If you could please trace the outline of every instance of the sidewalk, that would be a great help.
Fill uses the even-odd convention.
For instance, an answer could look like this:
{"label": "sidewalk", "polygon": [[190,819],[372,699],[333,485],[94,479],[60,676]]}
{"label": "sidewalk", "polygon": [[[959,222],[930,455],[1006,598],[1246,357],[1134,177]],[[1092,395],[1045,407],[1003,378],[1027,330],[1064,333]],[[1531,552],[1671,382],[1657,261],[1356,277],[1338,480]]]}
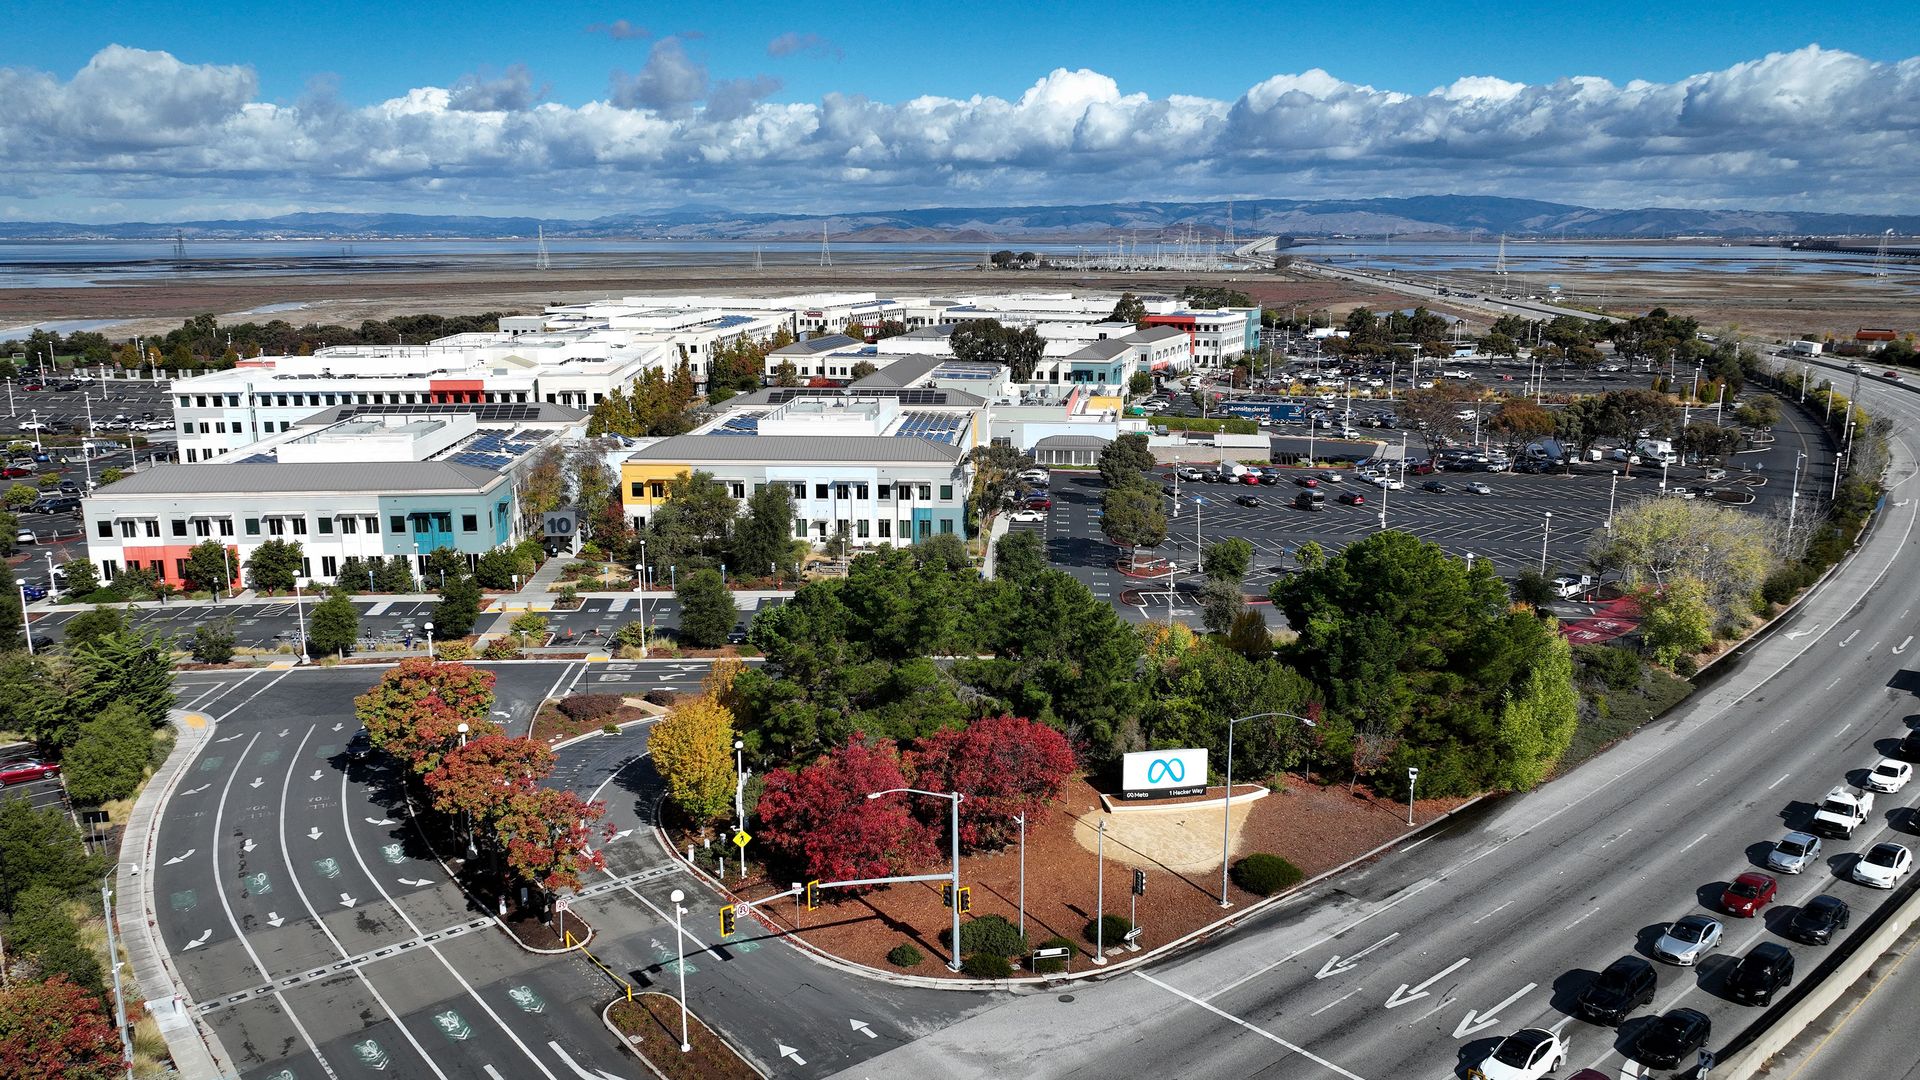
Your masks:
{"label": "sidewalk", "polygon": [[129,958],[134,990],[143,996],[146,1009],[155,1019],[179,1075],[187,1080],[220,1080],[237,1075],[217,1063],[231,1058],[214,1032],[201,1028],[188,1010],[191,1003],[157,934],[147,868],[151,866],[158,819],[180,777],[212,733],[212,725],[204,714],[174,710],[171,719],[178,737],[167,760],[143,790],[130,815],[122,841],[121,860],[117,865],[115,891],[119,904],[120,941]]}

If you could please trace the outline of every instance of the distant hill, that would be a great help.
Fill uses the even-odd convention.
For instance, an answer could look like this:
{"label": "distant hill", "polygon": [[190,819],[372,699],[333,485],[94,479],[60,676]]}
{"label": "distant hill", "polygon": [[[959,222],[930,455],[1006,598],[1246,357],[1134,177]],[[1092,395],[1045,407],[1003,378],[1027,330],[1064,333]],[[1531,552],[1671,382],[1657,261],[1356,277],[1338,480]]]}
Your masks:
{"label": "distant hill", "polygon": [[1221,237],[1227,229],[1230,205],[1235,236],[1450,236],[1472,233],[1515,237],[1656,238],[1677,237],[1877,236],[1889,228],[1906,237],[1920,233],[1920,216],[1675,208],[1607,209],[1532,200],[1482,196],[1440,195],[1346,200],[1243,199],[1234,201],[1148,202],[1008,207],[937,207],[810,215],[737,212],[705,205],[609,215],[587,220],[387,213],[306,213],[259,219],[91,225],[62,222],[0,222],[0,239],[206,239],[333,238],[343,239],[532,237],[542,227],[550,238],[653,238],[699,240],[809,240],[824,230],[841,241],[875,240],[978,243],[1037,241],[1100,243],[1125,238],[1156,240]]}

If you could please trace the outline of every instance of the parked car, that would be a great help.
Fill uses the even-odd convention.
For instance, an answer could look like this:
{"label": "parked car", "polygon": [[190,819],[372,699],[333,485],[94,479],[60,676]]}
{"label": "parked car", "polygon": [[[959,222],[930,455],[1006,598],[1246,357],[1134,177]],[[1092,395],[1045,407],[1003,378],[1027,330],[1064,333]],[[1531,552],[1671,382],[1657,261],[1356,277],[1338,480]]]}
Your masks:
{"label": "parked car", "polygon": [[1021,471],[1016,478],[1023,483],[1045,486],[1050,482],[1050,471],[1040,468],[1034,468]]}
{"label": "parked car", "polygon": [[[46,432],[54,430],[53,425],[49,422],[29,419],[20,423],[19,426],[22,431],[37,431]],[[33,389],[32,386],[25,389]]]}
{"label": "parked car", "polygon": [[1297,492],[1293,502],[1294,508],[1310,511],[1324,511],[1325,499],[1324,493],[1316,490]]}
{"label": "parked car", "polygon": [[1239,482],[1249,485],[1258,485],[1262,483],[1266,475],[1262,470],[1249,466],[1238,478]]}
{"label": "parked car", "polygon": [[1755,872],[1746,872],[1737,876],[1724,892],[1721,899],[1721,908],[1729,914],[1739,917],[1753,917],[1775,898],[1777,891],[1777,880],[1771,876]]}
{"label": "parked car", "polygon": [[80,493],[80,487],[75,481],[69,480],[61,480],[58,486],[58,490],[64,494],[71,494],[76,495]]}
{"label": "parked car", "polygon": [[1794,960],[1791,950],[1775,942],[1763,942],[1742,959],[1727,981],[1726,987],[1729,997],[1744,1004],[1763,1006],[1770,1005],[1775,992],[1791,984],[1794,972]]}
{"label": "parked car", "polygon": [[1643,1029],[1634,1042],[1631,1055],[1634,1060],[1657,1069],[1674,1069],[1683,1060],[1691,1057],[1708,1042],[1711,1036],[1711,1019],[1697,1010],[1682,1008],[1668,1012]]}
{"label": "parked car", "polygon": [[1022,508],[1028,510],[1034,510],[1047,511],[1051,509],[1052,503],[1050,498],[1042,495],[1030,495],[1023,501]]}
{"label": "parked car", "polygon": [[30,782],[57,775],[62,767],[56,763],[43,763],[34,759],[23,759],[0,765],[0,785],[9,785],[17,783]]}
{"label": "parked car", "polygon": [[1818,860],[1822,846],[1822,839],[1806,832],[1792,831],[1775,844],[1767,857],[1768,867],[1785,873],[1798,874]]}
{"label": "parked car", "polygon": [[1364,495],[1358,491],[1342,491],[1338,497],[1338,501],[1342,504],[1352,506],[1364,505],[1365,501]]}
{"label": "parked car", "polygon": [[1404,489],[1404,483],[1399,479],[1386,475],[1370,478],[1371,483],[1378,487],[1389,490],[1400,490]]}
{"label": "parked car", "polygon": [[1907,732],[1902,738],[1897,751],[1902,758],[1909,760],[1920,760],[1920,728],[1915,728]]}
{"label": "parked car", "polygon": [[1579,1015],[1592,1022],[1609,1026],[1619,1026],[1635,1009],[1651,1004],[1657,990],[1658,979],[1655,967],[1640,956],[1625,956],[1615,961],[1602,971],[1576,998],[1575,1007]]}
{"label": "parked car", "polygon": [[1897,793],[1905,787],[1912,777],[1912,766],[1905,762],[1889,758],[1883,758],[1870,769],[1863,782],[1864,787],[1883,793]]}
{"label": "parked car", "polygon": [[1870,887],[1890,889],[1912,869],[1912,854],[1906,847],[1893,843],[1880,843],[1873,846],[1855,862],[1851,875],[1856,882]]}
{"label": "parked car", "polygon": [[1187,481],[1194,482],[1201,481],[1204,475],[1200,469],[1190,466],[1181,466],[1176,471],[1180,479]]}
{"label": "parked car", "polygon": [[1047,513],[1041,510],[1028,508],[1017,511],[1012,515],[1012,521],[1017,523],[1024,522],[1044,522],[1047,518]]}
{"label": "parked car", "polygon": [[43,496],[30,506],[31,511],[41,513],[62,513],[79,510],[81,503],[79,497],[65,494]]}
{"label": "parked car", "polygon": [[1695,966],[1701,957],[1720,943],[1723,930],[1722,923],[1708,916],[1695,914],[1685,916],[1669,925],[1652,947],[1656,958],[1681,966]]}
{"label": "parked car", "polygon": [[29,602],[44,599],[48,594],[47,588],[36,584],[28,584],[21,587],[24,598]]}
{"label": "parked car", "polygon": [[11,479],[23,478],[32,476],[34,470],[19,466],[10,465],[0,468],[0,477]]}
{"label": "parked car", "polygon": [[1302,475],[1294,476],[1294,483],[1301,487],[1310,489],[1317,488],[1319,483],[1318,479],[1312,475]]}
{"label": "parked car", "polygon": [[1563,1065],[1569,1052],[1569,1039],[1551,1030],[1540,1028],[1527,1028],[1505,1037],[1469,1075],[1484,1080],[1540,1080]]}
{"label": "parked car", "polygon": [[1824,894],[1814,898],[1795,912],[1782,929],[1783,934],[1808,944],[1827,945],[1837,930],[1845,928],[1850,923],[1850,908],[1843,899]]}
{"label": "parked car", "polygon": [[1487,495],[1492,493],[1491,487],[1483,482],[1473,481],[1464,485],[1464,489],[1467,493]]}
{"label": "parked car", "polygon": [[1325,483],[1344,483],[1344,478],[1340,473],[1328,471],[1318,474],[1318,478]]}
{"label": "parked car", "polygon": [[1256,495],[1248,494],[1235,495],[1235,502],[1239,505],[1246,507],[1258,507],[1262,505],[1260,498]]}
{"label": "parked car", "polygon": [[1429,480],[1424,482],[1421,486],[1423,490],[1433,493],[1444,494],[1449,492],[1449,486],[1442,481],[1438,480]]}

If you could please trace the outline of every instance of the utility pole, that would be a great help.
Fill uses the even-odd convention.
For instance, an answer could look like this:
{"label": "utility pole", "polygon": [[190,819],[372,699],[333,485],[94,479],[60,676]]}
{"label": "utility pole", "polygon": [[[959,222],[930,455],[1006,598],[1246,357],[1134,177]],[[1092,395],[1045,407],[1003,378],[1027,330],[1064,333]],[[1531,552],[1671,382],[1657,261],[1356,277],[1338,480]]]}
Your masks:
{"label": "utility pole", "polygon": [[111,887],[104,880],[101,888],[110,966],[112,970],[117,1025],[123,1048],[123,1063],[127,1080],[132,1080],[134,1056],[128,1029],[114,925],[113,898]]}

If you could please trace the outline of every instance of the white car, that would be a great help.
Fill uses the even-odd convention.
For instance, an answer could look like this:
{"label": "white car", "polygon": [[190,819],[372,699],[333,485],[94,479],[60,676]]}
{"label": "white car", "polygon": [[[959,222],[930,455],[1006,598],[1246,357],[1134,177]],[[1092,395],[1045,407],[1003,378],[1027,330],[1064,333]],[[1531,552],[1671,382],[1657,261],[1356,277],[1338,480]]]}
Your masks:
{"label": "white car", "polygon": [[1050,480],[1049,470],[1035,468],[1022,471],[1016,476],[1019,481],[1030,484],[1047,484]]}
{"label": "white car", "polygon": [[1344,482],[1344,477],[1341,473],[1332,471],[1318,473],[1318,479],[1324,483],[1340,483]]}
{"label": "white car", "polygon": [[1686,916],[1670,924],[1653,946],[1654,955],[1661,960],[1681,966],[1695,966],[1703,955],[1718,945],[1724,929],[1719,921],[1710,917],[1696,914]]}
{"label": "white car", "polygon": [[1570,1052],[1570,1039],[1553,1031],[1540,1028],[1526,1028],[1502,1039],[1489,1056],[1467,1074],[1480,1080],[1541,1080],[1564,1064]]}
{"label": "white car", "polygon": [[1492,488],[1488,485],[1481,482],[1475,481],[1467,483],[1464,487],[1464,490],[1469,493],[1478,494],[1492,494]]}
{"label": "white car", "polygon": [[1790,874],[1798,874],[1817,861],[1821,853],[1822,843],[1820,838],[1808,833],[1793,831],[1777,842],[1767,857],[1767,864],[1769,868]]}
{"label": "white car", "polygon": [[1899,879],[1912,870],[1912,854],[1906,847],[1891,843],[1880,843],[1868,850],[1853,866],[1852,875],[1856,882],[1875,888],[1891,889]]}
{"label": "white car", "polygon": [[1883,758],[1873,766],[1864,779],[1863,786],[1869,789],[1884,793],[1896,793],[1902,790],[1912,778],[1912,765],[1906,762],[1893,759]]}
{"label": "white car", "polygon": [[1385,475],[1369,477],[1370,482],[1378,487],[1389,490],[1404,490],[1404,483],[1399,479]]}
{"label": "white car", "polygon": [[49,431],[53,429],[49,423],[32,420],[28,420],[19,424],[20,429],[24,431]]}
{"label": "white car", "polygon": [[1044,522],[1048,518],[1045,511],[1034,509],[1022,509],[1012,514],[1012,521],[1017,523],[1022,522]]}

